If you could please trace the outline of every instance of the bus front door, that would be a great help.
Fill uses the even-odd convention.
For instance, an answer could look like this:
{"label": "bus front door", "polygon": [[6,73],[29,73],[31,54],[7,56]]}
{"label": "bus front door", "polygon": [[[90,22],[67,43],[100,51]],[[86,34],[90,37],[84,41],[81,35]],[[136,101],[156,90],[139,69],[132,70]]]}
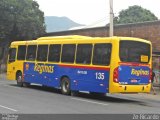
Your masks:
{"label": "bus front door", "polygon": [[16,53],[16,48],[10,48],[9,53],[8,59],[7,70],[7,79],[10,80],[15,80],[15,74],[16,72],[15,67]]}

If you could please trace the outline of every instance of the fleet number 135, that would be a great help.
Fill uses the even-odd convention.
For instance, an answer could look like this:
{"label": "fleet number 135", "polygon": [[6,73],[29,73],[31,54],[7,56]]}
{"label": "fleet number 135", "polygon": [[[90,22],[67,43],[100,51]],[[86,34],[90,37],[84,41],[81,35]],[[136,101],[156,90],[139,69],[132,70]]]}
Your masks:
{"label": "fleet number 135", "polygon": [[96,72],[96,79],[103,80],[105,79],[104,73],[98,72]]}

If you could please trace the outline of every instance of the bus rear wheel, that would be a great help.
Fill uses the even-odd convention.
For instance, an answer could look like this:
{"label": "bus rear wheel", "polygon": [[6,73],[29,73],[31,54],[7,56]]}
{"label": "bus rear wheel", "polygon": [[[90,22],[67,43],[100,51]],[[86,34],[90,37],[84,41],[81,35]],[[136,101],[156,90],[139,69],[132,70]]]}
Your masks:
{"label": "bus rear wheel", "polygon": [[23,86],[22,73],[18,72],[20,73],[17,73],[16,79],[17,83],[17,86],[22,87],[23,87]]}
{"label": "bus rear wheel", "polygon": [[61,84],[61,90],[62,94],[66,95],[70,95],[71,92],[70,87],[70,82],[69,78],[65,77],[63,79],[62,77]]}

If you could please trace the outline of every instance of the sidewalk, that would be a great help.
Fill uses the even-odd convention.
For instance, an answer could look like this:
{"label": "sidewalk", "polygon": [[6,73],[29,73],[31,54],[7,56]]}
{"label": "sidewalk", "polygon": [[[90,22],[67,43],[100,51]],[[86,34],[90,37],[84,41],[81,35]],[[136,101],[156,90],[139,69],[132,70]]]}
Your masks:
{"label": "sidewalk", "polygon": [[150,100],[159,101],[160,103],[160,87],[154,87],[156,92],[156,95],[153,94],[153,92],[146,94],[148,93],[144,93],[132,94],[124,94],[124,96],[129,97],[141,99],[143,99],[141,100],[146,99]]}

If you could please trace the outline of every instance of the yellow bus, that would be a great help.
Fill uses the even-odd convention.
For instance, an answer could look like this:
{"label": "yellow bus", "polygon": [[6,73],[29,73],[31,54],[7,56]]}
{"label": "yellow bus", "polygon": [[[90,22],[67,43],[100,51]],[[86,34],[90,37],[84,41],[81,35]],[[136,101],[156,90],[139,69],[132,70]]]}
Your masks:
{"label": "yellow bus", "polygon": [[56,88],[61,89],[62,94],[69,94],[72,92],[86,91],[92,94],[120,93],[146,93],[150,92],[151,84],[151,76],[152,71],[151,67],[152,59],[152,49],[151,42],[146,40],[137,38],[129,37],[92,37],[82,36],[72,35],[74,36],[41,37],[36,40],[24,41],[20,41],[12,42],[10,48],[8,57],[7,76],[8,80],[17,80],[17,86],[29,85],[33,83]]}

